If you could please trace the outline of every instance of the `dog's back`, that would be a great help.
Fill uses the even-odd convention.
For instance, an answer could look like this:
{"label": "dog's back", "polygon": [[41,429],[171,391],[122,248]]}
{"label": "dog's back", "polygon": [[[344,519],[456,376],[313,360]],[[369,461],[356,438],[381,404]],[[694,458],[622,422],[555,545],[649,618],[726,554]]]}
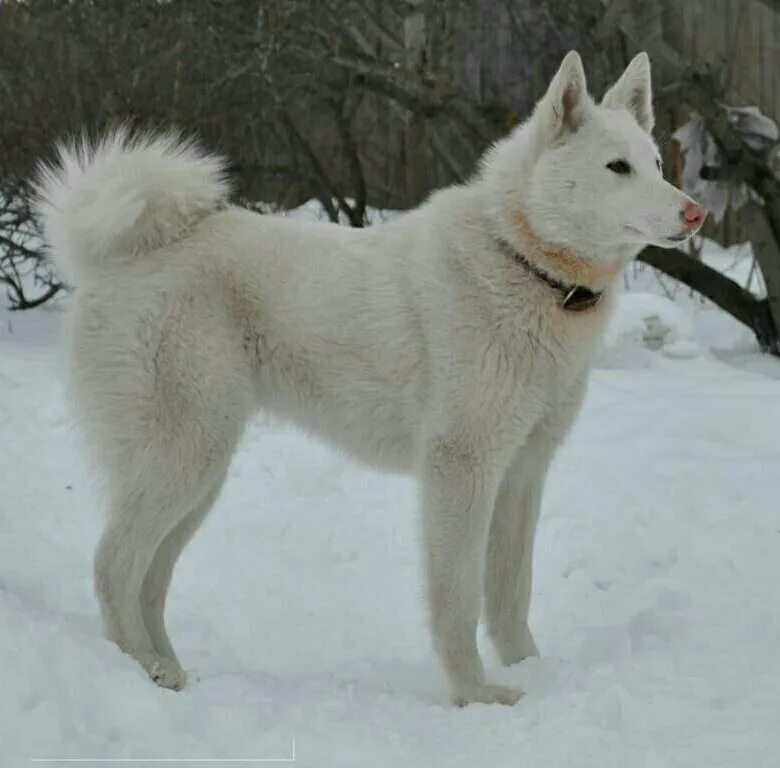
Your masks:
{"label": "dog's back", "polygon": [[[195,414],[203,432],[213,432],[208,419],[233,423],[259,407],[322,433],[363,460],[390,469],[408,468],[413,458],[412,434],[419,420],[423,357],[418,314],[409,287],[421,277],[409,275],[403,258],[387,258],[367,240],[379,242],[389,254],[404,254],[413,249],[405,229],[386,225],[384,238],[347,228],[261,215],[228,206],[222,161],[170,136],[135,139],[116,131],[95,147],[61,148],[59,166],[44,168],[39,178],[37,206],[56,266],[78,287],[71,313],[72,368],[77,402],[103,463],[109,462],[125,478],[128,466],[112,435],[137,435],[140,428],[172,434]],[[213,396],[220,402],[216,409],[203,401]]]}

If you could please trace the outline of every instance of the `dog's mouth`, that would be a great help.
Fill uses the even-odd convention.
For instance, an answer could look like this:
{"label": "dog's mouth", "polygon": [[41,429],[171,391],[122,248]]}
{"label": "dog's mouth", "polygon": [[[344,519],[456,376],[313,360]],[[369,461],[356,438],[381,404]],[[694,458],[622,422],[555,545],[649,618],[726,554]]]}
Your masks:
{"label": "dog's mouth", "polygon": [[624,231],[641,241],[652,244],[672,246],[683,242],[687,240],[696,233],[697,230],[679,232],[671,235],[659,236],[654,236],[649,234],[638,227],[633,225],[624,225]]}

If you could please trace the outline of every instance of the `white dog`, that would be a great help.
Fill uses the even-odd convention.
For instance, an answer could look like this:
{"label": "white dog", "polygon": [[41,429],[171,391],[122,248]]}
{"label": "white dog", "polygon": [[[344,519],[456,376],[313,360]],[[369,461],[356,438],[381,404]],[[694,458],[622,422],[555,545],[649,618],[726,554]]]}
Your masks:
{"label": "white dog", "polygon": [[491,149],[471,183],[437,192],[421,207],[385,224],[361,230],[258,214],[229,205],[223,162],[169,136],[133,139],[120,130],[95,147],[61,148],[58,164],[40,172],[37,206],[53,256],[77,291],[71,304],[72,368],[75,398],[107,480],[110,503],[107,528],[96,553],[95,580],[107,635],[141,664],[159,685],[179,689],[186,679],[163,626],[164,604],[175,561],[214,503],[246,421],[260,408],[311,430],[376,468],[414,473],[419,481],[431,630],[455,702],[515,702],[521,692],[486,682],[475,638],[484,590],[488,631],[507,666],[538,652],[527,624],[534,533],[547,466],[580,408],[590,365],[613,302],[615,280],[626,263],[648,242],[670,248],[699,229],[706,212],[663,179],[654,141],[649,60],[638,54],[598,106],[589,96],[579,55],[570,52],[529,120]]}

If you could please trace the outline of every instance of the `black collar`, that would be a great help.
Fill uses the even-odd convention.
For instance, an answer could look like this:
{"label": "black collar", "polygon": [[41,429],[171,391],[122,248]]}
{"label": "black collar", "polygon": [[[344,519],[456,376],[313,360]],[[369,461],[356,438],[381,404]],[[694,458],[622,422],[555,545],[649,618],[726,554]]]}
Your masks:
{"label": "black collar", "polygon": [[599,303],[603,296],[604,291],[595,291],[583,285],[565,283],[552,276],[531,262],[507,241],[497,236],[496,240],[502,250],[510,254],[514,260],[522,265],[531,273],[558,293],[561,299],[561,307],[567,311],[583,311],[595,306]]}

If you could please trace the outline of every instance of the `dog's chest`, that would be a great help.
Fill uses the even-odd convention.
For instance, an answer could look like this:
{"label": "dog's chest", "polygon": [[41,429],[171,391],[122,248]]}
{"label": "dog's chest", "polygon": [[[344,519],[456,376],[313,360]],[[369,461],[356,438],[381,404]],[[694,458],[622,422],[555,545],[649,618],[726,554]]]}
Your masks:
{"label": "dog's chest", "polygon": [[551,317],[533,318],[515,326],[511,335],[504,334],[501,341],[486,359],[485,370],[492,369],[495,373],[491,385],[495,393],[495,401],[509,423],[514,422],[513,429],[531,429],[536,422],[555,412],[572,410],[579,401],[584,384],[600,345],[610,306],[605,307],[580,313],[566,313],[559,311]]}

